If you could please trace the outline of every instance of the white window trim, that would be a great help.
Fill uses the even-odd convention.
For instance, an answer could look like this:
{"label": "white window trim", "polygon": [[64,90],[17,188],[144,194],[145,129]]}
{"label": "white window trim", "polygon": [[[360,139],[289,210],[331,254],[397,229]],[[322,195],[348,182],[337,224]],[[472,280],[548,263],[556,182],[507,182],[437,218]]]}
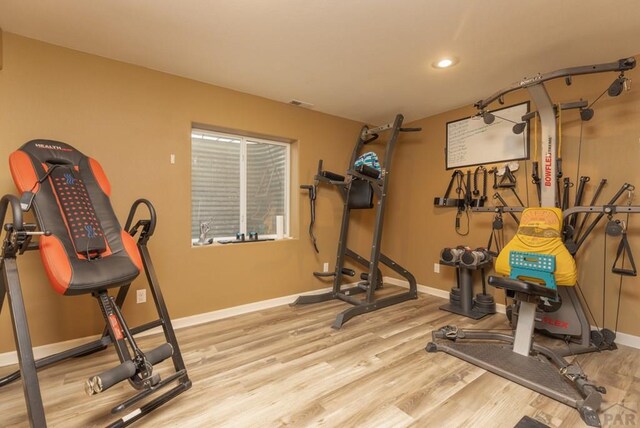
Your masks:
{"label": "white window trim", "polygon": [[246,140],[243,136],[241,139],[240,154],[240,229],[239,233],[247,234],[247,221],[246,217],[247,205],[247,150],[246,146],[247,144]]}
{"label": "white window trim", "polygon": [[[246,209],[247,207],[247,182],[246,171],[247,143],[253,141],[260,143],[286,147],[285,157],[285,219],[283,235],[283,239],[290,239],[290,203],[291,193],[290,182],[291,178],[290,174],[291,164],[291,144],[278,141],[252,137],[236,134],[232,134],[216,131],[212,131],[194,127],[191,131],[191,138],[197,138],[206,139],[204,135],[240,140],[240,229],[240,233],[245,233],[245,240],[249,240],[247,229]],[[212,241],[217,242],[223,240],[231,240],[237,238],[234,236],[226,237],[214,237]],[[265,234],[258,237],[277,240],[277,234]],[[198,239],[191,238],[192,245],[197,243]]]}

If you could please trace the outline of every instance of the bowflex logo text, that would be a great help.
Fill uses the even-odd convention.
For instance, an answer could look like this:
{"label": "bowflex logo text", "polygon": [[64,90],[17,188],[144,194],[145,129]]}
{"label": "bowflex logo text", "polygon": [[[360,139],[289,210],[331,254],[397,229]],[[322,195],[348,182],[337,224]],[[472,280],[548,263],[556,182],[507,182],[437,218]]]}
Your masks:
{"label": "bowflex logo text", "polygon": [[544,183],[545,187],[551,187],[552,185],[552,161],[551,152],[550,154],[549,152],[545,154],[544,167]]}

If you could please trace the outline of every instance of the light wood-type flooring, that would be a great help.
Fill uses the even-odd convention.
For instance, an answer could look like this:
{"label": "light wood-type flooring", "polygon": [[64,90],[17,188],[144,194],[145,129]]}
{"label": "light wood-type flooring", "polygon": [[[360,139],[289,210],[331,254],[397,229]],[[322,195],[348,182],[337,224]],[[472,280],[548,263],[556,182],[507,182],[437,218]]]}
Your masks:
{"label": "light wood-type flooring", "polygon": [[[513,427],[525,414],[554,427],[583,426],[577,411],[444,353],[429,354],[424,349],[433,329],[449,324],[477,328],[509,329],[504,315],[500,313],[475,322],[437,309],[445,300],[422,294],[419,299],[353,318],[339,332],[330,327],[336,314],[349,306],[337,301],[298,307],[283,306],[179,330],[177,334],[193,384],[193,388],[136,423],[140,427],[372,427]],[[67,361],[41,371],[39,376],[49,427],[68,427],[104,426],[115,418],[107,413],[111,407],[132,395],[133,389],[124,382],[97,396],[87,397],[83,390],[83,380],[116,364],[115,352],[110,348],[95,355]],[[607,388],[602,419],[606,426],[640,426],[640,350],[621,346],[617,351],[578,356],[578,361],[594,382]],[[0,427],[28,426],[20,381],[0,389]],[[140,346],[149,349],[160,343],[160,336],[140,338]],[[14,367],[0,368],[0,376],[9,373]],[[168,371],[166,362],[159,367],[162,374]]]}

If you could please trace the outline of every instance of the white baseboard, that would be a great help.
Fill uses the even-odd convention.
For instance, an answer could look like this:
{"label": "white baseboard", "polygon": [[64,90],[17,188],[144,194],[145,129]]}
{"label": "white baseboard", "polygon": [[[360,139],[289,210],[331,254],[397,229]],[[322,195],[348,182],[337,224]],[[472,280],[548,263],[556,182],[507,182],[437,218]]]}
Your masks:
{"label": "white baseboard", "polygon": [[[42,358],[91,342],[101,338],[99,334],[90,336],[54,343],[36,347],[33,348],[34,356],[36,360]],[[18,364],[17,351],[12,351],[0,354],[0,367]]]}
{"label": "white baseboard", "polygon": [[[270,299],[196,315],[180,318],[173,319],[172,322],[174,329],[179,329],[202,324],[213,321],[283,305],[290,304],[300,295],[317,294],[330,291],[332,287],[329,287],[308,292]],[[80,338],[39,346],[33,348],[35,358],[40,359],[87,343],[99,339],[100,335],[91,336]],[[17,351],[12,351],[0,354],[0,367],[18,364]],[[161,332],[161,328],[157,327],[136,335],[138,337],[149,335]]]}
{"label": "white baseboard", "polygon": [[[417,290],[422,293],[446,299],[449,300],[449,292],[447,291],[432,287],[417,284]],[[408,281],[407,281],[385,276],[382,282],[406,288],[410,287]],[[496,312],[504,314],[505,312],[505,305],[497,303],[496,306]]]}
{"label": "white baseboard", "polygon": [[[202,324],[234,316],[258,311],[292,303],[299,295],[318,294],[330,291],[332,287],[329,287],[308,292],[302,293],[265,300],[210,312],[171,320],[175,330]],[[34,355],[37,360],[98,339],[101,335],[95,335],[34,347]],[[617,333],[616,343],[627,346],[640,349],[640,337],[623,333]],[[418,284],[417,288],[419,292],[442,298],[448,299],[450,295],[447,291]],[[13,351],[0,354],[0,367],[18,364],[17,353]],[[385,276],[382,280],[386,283],[408,288],[408,282],[394,278]],[[160,326],[140,334],[138,336],[150,335],[160,332]],[[505,306],[501,304],[496,304],[497,313],[505,313]]]}
{"label": "white baseboard", "polygon": [[[270,299],[219,310],[201,314],[171,320],[175,330],[187,327],[194,326],[222,319],[267,309],[292,303],[296,298],[302,295],[319,294],[331,291],[332,287],[318,289],[308,292]],[[153,334],[160,331],[159,329],[153,329],[143,334]]]}
{"label": "white baseboard", "polygon": [[[640,350],[640,337],[624,333],[618,332],[616,335],[615,343],[617,344],[635,348]],[[592,328],[596,328],[593,325]]]}

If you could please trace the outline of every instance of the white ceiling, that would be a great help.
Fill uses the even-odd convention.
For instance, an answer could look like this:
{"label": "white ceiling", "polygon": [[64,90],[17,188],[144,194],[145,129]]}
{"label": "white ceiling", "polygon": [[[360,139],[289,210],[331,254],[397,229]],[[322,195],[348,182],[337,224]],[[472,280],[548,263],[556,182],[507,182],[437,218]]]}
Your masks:
{"label": "white ceiling", "polygon": [[[523,77],[566,67],[613,61],[640,53],[640,1],[634,0],[360,0],[0,0],[0,26],[3,30],[59,45],[284,102],[296,99],[311,103],[315,110],[375,124],[388,122],[396,113],[402,112],[409,121],[472,103]],[[429,64],[444,55],[454,55],[460,59],[459,65],[449,70],[435,70]]]}

